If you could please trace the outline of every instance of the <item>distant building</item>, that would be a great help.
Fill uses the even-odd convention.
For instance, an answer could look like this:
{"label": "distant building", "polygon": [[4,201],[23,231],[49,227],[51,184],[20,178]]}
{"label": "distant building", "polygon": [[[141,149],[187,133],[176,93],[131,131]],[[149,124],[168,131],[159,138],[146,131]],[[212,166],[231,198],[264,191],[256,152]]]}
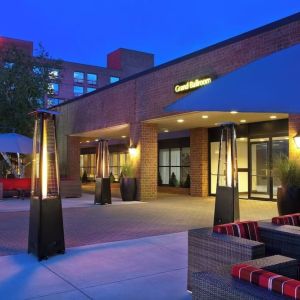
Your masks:
{"label": "distant building", "polygon": [[[52,86],[53,94],[48,96],[48,106],[60,104],[68,100],[94,91],[98,88],[114,83],[129,76],[151,68],[154,66],[154,56],[153,54],[121,48],[112,52],[107,55],[107,67],[103,67],[92,65],[83,64],[75,62],[63,61],[62,64],[62,70],[53,70],[52,75],[53,81]],[[33,41],[28,41],[5,37],[0,37],[0,50],[5,49],[12,46],[21,49],[28,54],[33,55]]]}

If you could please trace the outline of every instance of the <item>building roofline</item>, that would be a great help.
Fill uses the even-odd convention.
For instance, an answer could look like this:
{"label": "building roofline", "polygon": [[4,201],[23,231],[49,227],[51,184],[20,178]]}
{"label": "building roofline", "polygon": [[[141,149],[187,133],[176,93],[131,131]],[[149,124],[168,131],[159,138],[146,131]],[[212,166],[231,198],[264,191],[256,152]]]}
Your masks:
{"label": "building roofline", "polygon": [[60,107],[79,100],[107,89],[112,88],[118,85],[156,71],[170,66],[180,62],[194,57],[200,55],[207,53],[211,51],[216,50],[229,45],[257,35],[280,27],[296,21],[300,21],[300,12],[294,14],[289,16],[272,22],[257,28],[251,30],[230,38],[209,46],[185,55],[167,62],[159,65],[125,78],[115,83],[99,88],[94,91],[66,101],[65,102],[55,106],[52,108]]}
{"label": "building roofline", "polygon": [[29,43],[33,45],[33,41],[22,39],[10,37],[4,36],[0,36],[0,39],[9,39],[9,40],[22,42]]}

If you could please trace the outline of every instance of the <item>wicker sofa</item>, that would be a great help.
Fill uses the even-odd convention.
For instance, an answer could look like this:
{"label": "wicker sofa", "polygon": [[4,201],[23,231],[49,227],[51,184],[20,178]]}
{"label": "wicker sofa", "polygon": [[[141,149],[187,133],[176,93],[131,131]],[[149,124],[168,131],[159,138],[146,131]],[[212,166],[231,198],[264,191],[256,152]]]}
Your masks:
{"label": "wicker sofa", "polygon": [[262,221],[258,222],[261,240],[266,246],[266,254],[269,255],[276,254],[280,254],[295,258],[300,260],[300,227],[288,225],[276,225],[268,221]]}
{"label": "wicker sofa", "polygon": [[209,272],[224,266],[229,266],[233,264],[258,258],[265,257],[265,247],[264,243],[228,235],[214,233],[211,228],[202,228],[198,229],[189,230],[188,235],[188,274],[187,289],[191,291],[192,289],[192,277],[194,272],[208,271]]}

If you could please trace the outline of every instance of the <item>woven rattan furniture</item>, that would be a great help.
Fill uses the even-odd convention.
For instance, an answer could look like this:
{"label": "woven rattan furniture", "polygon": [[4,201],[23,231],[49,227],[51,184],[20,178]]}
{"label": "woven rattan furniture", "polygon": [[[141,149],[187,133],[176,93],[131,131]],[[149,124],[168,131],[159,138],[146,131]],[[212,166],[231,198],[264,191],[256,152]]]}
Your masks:
{"label": "woven rattan furniture", "polygon": [[188,230],[188,276],[187,289],[192,291],[192,279],[193,273],[203,271],[213,271],[216,269],[226,266],[230,266],[236,263],[264,257],[265,255],[265,246],[263,243],[228,235],[213,233],[211,228],[203,228],[199,229]]}
{"label": "woven rattan furniture", "polygon": [[[193,289],[192,300],[245,300],[264,299],[268,300],[291,299],[283,296],[276,293],[271,292],[265,289],[237,279],[232,278],[231,275],[227,276],[224,269],[223,273],[219,271],[215,273],[211,272],[200,272],[194,273],[193,278]],[[229,271],[227,270],[227,275]]]}
{"label": "woven rattan furniture", "polygon": [[[286,297],[281,296],[254,285],[232,278],[231,273],[230,275],[231,266],[227,265],[222,267],[218,267],[211,271],[193,273],[192,292],[193,290],[193,299],[261,299],[285,299]],[[272,256],[251,260],[243,263],[292,278],[296,279],[298,276],[298,260],[279,255]]]}
{"label": "woven rattan furniture", "polygon": [[266,247],[266,251],[267,255],[279,254],[298,259],[300,260],[300,227],[288,225],[275,225],[268,221],[262,221],[258,223],[260,235],[261,240],[265,243]]}

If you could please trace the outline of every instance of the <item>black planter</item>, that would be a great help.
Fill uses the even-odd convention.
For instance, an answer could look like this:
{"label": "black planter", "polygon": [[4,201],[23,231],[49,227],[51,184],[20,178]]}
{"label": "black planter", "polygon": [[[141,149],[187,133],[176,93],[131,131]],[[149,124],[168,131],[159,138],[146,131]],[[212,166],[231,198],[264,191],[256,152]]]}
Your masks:
{"label": "black planter", "polygon": [[285,188],[281,187],[278,187],[277,194],[277,203],[278,211],[279,215],[284,215],[294,213],[299,213],[300,211],[300,188],[298,187],[289,187]]}
{"label": "black planter", "polygon": [[136,200],[136,190],[137,192],[136,178],[121,178],[120,183],[120,188],[121,196],[123,201],[132,201]]}
{"label": "black planter", "polygon": [[111,204],[111,195],[110,178],[96,178],[95,191],[95,195],[94,204],[98,204],[102,205],[107,204]]}

